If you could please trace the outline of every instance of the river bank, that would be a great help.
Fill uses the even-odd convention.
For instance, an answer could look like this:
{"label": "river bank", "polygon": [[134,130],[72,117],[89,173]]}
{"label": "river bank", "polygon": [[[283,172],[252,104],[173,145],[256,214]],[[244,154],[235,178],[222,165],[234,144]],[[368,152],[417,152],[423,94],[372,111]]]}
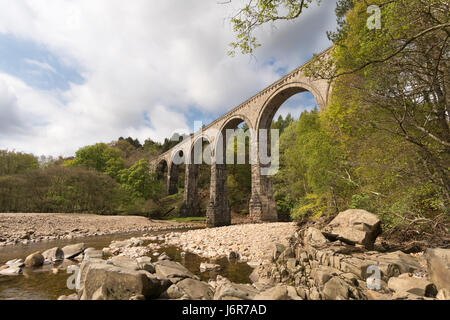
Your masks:
{"label": "river bank", "polygon": [[190,228],[202,226],[196,223],[191,223],[156,220],[150,220],[144,217],[134,216],[104,216],[89,214],[68,214],[46,213],[0,213],[0,247],[21,244],[25,245],[43,241],[61,240],[65,239],[69,240],[87,237],[129,233],[159,231]]}

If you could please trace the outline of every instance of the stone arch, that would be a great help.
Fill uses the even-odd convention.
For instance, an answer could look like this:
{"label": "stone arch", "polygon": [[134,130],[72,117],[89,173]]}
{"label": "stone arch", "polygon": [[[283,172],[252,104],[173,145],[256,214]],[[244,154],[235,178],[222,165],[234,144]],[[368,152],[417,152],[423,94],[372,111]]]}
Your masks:
{"label": "stone arch", "polygon": [[227,144],[226,137],[226,129],[235,129],[240,123],[244,122],[248,126],[251,131],[254,130],[254,125],[250,119],[246,116],[242,114],[235,114],[225,120],[217,133],[216,132],[217,136],[214,142],[213,151],[213,156],[215,160],[218,164],[222,164],[225,159],[225,153]]}
{"label": "stone arch", "polygon": [[[323,97],[319,90],[313,86],[307,83],[303,82],[294,82],[285,85],[276,90],[265,102],[261,108],[258,115],[256,127],[259,133],[259,129],[269,129],[273,118],[281,105],[291,97],[296,94],[304,92],[310,92],[314,97],[320,109],[322,110],[326,107],[327,101],[327,97]],[[328,92],[325,94],[328,95]]]}
{"label": "stone arch", "polygon": [[170,195],[177,194],[178,192],[179,176],[179,170],[180,166],[184,164],[183,157],[184,159],[185,153],[183,149],[179,149],[172,153],[170,160],[170,162],[168,172],[168,186],[167,191],[169,196]]}

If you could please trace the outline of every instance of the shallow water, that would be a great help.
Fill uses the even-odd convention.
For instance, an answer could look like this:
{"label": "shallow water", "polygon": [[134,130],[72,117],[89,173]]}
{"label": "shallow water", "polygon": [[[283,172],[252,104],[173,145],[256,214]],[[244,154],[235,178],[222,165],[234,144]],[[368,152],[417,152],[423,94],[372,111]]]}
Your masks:
{"label": "shallow water", "polygon": [[[76,292],[68,289],[66,283],[71,274],[67,273],[66,270],[60,270],[57,274],[53,274],[52,269],[59,267],[66,269],[68,265],[75,264],[79,264],[75,261],[69,261],[65,260],[62,264],[49,265],[38,268],[23,268],[23,275],[13,276],[0,276],[0,300],[12,299],[17,300],[53,300],[62,295],[68,295]],[[233,282],[244,283],[250,283],[249,276],[253,269],[245,263],[233,262],[225,258],[212,261],[208,259],[202,258],[194,254],[188,253],[183,257],[180,250],[175,247],[164,247],[156,251],[160,253],[166,252],[172,259],[181,263],[192,272],[200,277],[203,281],[207,281],[219,274],[228,278]],[[0,248],[0,266],[6,262],[13,259],[25,259],[26,256],[37,251],[43,251],[55,247],[62,247],[71,244],[84,242],[86,248],[91,247],[99,249],[109,246],[112,241],[129,239],[134,236],[142,236],[143,233],[128,234],[110,235],[95,237],[80,238],[71,240],[57,240],[30,244],[28,245],[18,245]],[[221,265],[222,269],[218,272],[207,272],[201,273],[199,269],[201,262],[212,262]],[[145,233],[151,235],[156,235],[175,231],[170,231]],[[155,261],[158,259],[150,253],[149,255]]]}

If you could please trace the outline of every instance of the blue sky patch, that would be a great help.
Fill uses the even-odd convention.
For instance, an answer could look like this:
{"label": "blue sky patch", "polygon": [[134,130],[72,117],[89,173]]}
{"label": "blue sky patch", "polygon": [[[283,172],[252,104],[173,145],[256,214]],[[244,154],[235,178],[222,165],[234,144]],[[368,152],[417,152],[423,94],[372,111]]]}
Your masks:
{"label": "blue sky patch", "polygon": [[12,75],[21,79],[28,85],[34,88],[44,90],[52,90],[56,89],[65,90],[69,89],[71,83],[82,84],[84,80],[75,67],[68,66],[61,63],[59,59],[46,48],[43,46],[30,41],[7,34],[0,34],[0,71]]}

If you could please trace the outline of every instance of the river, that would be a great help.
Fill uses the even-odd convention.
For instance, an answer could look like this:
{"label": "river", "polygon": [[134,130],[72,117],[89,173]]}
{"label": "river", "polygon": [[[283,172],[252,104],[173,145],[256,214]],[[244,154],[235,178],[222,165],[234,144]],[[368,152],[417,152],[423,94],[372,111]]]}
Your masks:
{"label": "river", "polygon": [[[0,300],[54,300],[63,295],[68,295],[74,293],[75,291],[68,289],[66,284],[67,280],[70,275],[65,269],[72,264],[78,264],[78,261],[72,261],[64,260],[62,263],[35,268],[23,268],[23,275],[13,276],[0,276]],[[181,255],[181,251],[176,247],[170,246],[166,246],[156,251],[159,253],[166,252],[173,260],[181,263],[192,272],[200,277],[202,281],[207,281],[219,274],[226,277],[232,281],[238,283],[250,283],[249,276],[253,269],[245,263],[236,262],[232,262],[225,258],[215,260],[214,263],[221,265],[221,269],[218,273],[212,272],[200,272],[200,263],[210,261],[194,254],[188,253]],[[133,233],[131,234],[120,234],[92,237],[80,238],[72,240],[57,240],[44,242],[34,243],[27,245],[18,245],[0,248],[0,266],[13,259],[25,259],[28,255],[37,251],[41,252],[54,247],[61,247],[72,244],[81,243],[85,243],[86,248],[92,247],[100,250],[109,246],[112,241],[119,241],[128,239],[132,237],[139,237],[144,235],[144,233]],[[160,235],[169,232],[174,232],[173,231],[153,232],[145,232],[149,235]],[[61,266],[61,270],[55,274],[52,270]],[[151,252],[149,255],[154,261],[156,259]],[[184,232],[188,230],[181,230],[178,232]]]}

